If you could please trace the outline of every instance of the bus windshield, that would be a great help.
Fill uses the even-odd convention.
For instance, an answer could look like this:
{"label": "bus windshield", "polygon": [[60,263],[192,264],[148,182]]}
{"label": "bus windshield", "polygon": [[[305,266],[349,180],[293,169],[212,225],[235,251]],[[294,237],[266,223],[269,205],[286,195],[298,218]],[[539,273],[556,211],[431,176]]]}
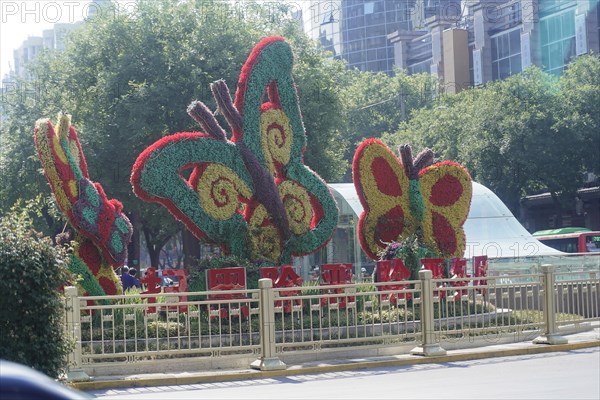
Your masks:
{"label": "bus windshield", "polygon": [[586,238],[586,251],[589,252],[600,252],[600,234],[595,234],[593,235],[587,235]]}
{"label": "bus windshield", "polygon": [[548,246],[556,249],[563,252],[572,253],[578,253],[578,239],[575,237],[571,238],[548,238],[550,239],[542,238],[538,238],[542,243]]}
{"label": "bus windshield", "polygon": [[561,229],[550,230],[534,232],[533,236],[544,244],[563,252],[572,253],[600,253],[600,232],[596,231],[591,231],[584,228],[565,228]]}

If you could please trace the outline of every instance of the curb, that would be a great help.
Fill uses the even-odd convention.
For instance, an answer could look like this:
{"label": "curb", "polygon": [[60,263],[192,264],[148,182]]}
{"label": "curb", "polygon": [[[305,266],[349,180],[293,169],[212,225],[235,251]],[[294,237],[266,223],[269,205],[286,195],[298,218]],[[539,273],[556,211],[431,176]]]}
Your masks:
{"label": "curb", "polygon": [[278,377],[322,373],[411,365],[466,361],[511,356],[569,351],[600,346],[600,339],[569,344],[543,345],[513,349],[492,350],[477,352],[462,352],[457,351],[453,354],[427,357],[419,356],[408,356],[409,358],[392,360],[348,362],[336,364],[315,366],[291,366],[287,369],[274,371],[244,370],[221,373],[208,373],[179,377],[172,376],[128,379],[118,378],[99,381],[73,382],[67,384],[76,389],[84,391],[125,388],[156,386],[164,386],[221,382],[239,380],[261,379]]}

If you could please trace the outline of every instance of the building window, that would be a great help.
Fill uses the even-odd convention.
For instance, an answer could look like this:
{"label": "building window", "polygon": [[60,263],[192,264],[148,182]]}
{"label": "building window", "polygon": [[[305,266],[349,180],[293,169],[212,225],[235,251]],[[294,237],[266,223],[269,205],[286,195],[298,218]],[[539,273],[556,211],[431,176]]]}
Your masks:
{"label": "building window", "polygon": [[521,55],[520,32],[519,28],[511,31],[491,38],[492,66],[492,77],[494,80],[499,79],[503,79],[511,75],[521,72],[522,68],[521,63]]}
{"label": "building window", "polygon": [[563,71],[566,64],[575,56],[576,50],[575,45],[576,41],[575,36],[575,10],[571,9],[566,11],[543,18],[540,21],[541,47],[542,65],[545,70],[550,73],[560,75]]}
{"label": "building window", "polygon": [[430,58],[415,64],[409,66],[408,69],[410,75],[421,73],[424,73],[429,74],[431,71],[431,67],[432,59]]}
{"label": "building window", "polygon": [[469,51],[468,49],[469,55],[469,75],[471,84],[472,86],[475,81],[474,78],[474,62],[473,57],[474,45],[469,45]]}

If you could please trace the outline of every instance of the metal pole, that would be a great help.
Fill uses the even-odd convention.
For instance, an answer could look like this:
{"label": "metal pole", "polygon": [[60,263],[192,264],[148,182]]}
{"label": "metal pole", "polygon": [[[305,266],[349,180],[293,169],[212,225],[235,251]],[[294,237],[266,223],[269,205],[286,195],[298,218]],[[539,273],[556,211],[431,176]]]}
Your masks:
{"label": "metal pole", "polygon": [[421,288],[421,324],[422,342],[421,346],[416,347],[410,352],[412,355],[431,356],[435,356],[446,355],[446,351],[435,341],[434,328],[435,330],[434,319],[433,294],[432,274],[432,270],[419,270],[419,276]]}
{"label": "metal pole", "polygon": [[267,278],[259,279],[259,288],[260,292],[259,299],[259,320],[260,330],[261,352],[261,357],[252,363],[250,367],[264,371],[277,370],[281,370],[286,369],[286,364],[282,362],[279,358],[275,356],[276,352],[275,343],[275,317],[274,300],[273,283],[271,279]]}
{"label": "metal pole", "polygon": [[81,328],[80,315],[80,301],[77,288],[73,286],[65,287],[66,307],[66,331],[68,339],[74,341],[74,346],[72,351],[69,355],[66,376],[67,382],[73,382],[88,381],[92,379],[83,371],[82,366]]}
{"label": "metal pole", "polygon": [[545,323],[545,330],[544,334],[532,340],[534,344],[564,344],[568,343],[568,340],[557,333],[556,321],[555,317],[557,312],[555,298],[555,266],[551,265],[542,265],[541,267],[543,275],[543,283],[544,297],[543,301],[544,307],[543,312]]}

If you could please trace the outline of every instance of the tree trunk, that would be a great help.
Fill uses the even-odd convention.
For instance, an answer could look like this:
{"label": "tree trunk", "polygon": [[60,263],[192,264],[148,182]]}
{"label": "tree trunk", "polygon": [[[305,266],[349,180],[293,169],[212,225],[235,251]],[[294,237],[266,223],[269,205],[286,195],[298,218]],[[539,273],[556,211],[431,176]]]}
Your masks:
{"label": "tree trunk", "polygon": [[162,239],[157,238],[157,234],[150,229],[146,227],[142,229],[145,238],[148,252],[150,259],[151,266],[159,270],[160,264],[160,253],[165,244],[167,243],[170,237]]}
{"label": "tree trunk", "polygon": [[[53,217],[51,216],[48,205],[43,205],[41,209],[42,215],[45,221],[48,226],[51,233],[51,237],[56,245],[56,237],[64,231],[68,231],[72,229],[69,224],[63,225],[57,224]],[[71,239],[75,238],[71,231]]]}
{"label": "tree trunk", "polygon": [[187,229],[182,229],[182,239],[184,259],[183,262],[184,268],[189,271],[190,267],[196,265],[200,259],[200,243],[198,239]]}
{"label": "tree trunk", "polygon": [[562,228],[563,216],[563,212],[562,205],[558,196],[556,192],[551,192],[551,195],[556,213],[555,228]]}
{"label": "tree trunk", "polygon": [[140,253],[141,249],[140,242],[140,227],[139,218],[138,214],[134,212],[128,216],[133,227],[133,231],[131,241],[128,246],[128,258],[127,265],[135,268],[139,271],[141,266],[140,263]]}

